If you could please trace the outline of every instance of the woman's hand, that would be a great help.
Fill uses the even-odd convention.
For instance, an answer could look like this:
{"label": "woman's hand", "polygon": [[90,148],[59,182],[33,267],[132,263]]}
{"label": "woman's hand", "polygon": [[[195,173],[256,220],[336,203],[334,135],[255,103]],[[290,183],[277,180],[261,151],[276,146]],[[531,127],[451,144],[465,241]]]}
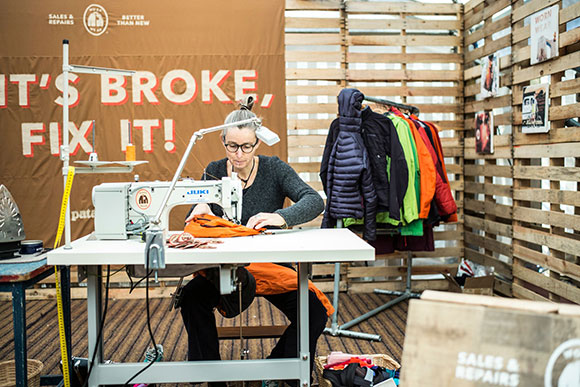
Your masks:
{"label": "woman's hand", "polygon": [[188,223],[192,221],[194,216],[199,215],[207,214],[212,215],[214,215],[209,205],[205,203],[200,203],[195,206],[189,216],[186,218],[185,223]]}
{"label": "woman's hand", "polygon": [[268,226],[276,226],[281,227],[286,226],[286,222],[282,216],[276,213],[259,213],[249,218],[247,225],[247,227],[256,229]]}

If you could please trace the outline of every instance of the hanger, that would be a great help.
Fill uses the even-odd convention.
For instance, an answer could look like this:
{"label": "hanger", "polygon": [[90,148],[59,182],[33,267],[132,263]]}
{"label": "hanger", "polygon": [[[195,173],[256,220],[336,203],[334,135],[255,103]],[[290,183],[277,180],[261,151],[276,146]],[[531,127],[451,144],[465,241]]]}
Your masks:
{"label": "hanger", "polygon": [[419,110],[416,106],[404,104],[399,103],[388,100],[378,98],[374,97],[365,96],[364,99],[366,101],[380,104],[385,105],[399,109],[405,110],[411,113],[412,114],[419,115],[420,111]]}

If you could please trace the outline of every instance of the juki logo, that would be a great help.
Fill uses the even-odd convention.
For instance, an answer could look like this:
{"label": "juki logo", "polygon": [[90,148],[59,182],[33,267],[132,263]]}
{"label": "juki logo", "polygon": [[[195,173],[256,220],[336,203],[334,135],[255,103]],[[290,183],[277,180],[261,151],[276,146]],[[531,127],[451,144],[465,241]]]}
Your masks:
{"label": "juki logo", "polygon": [[209,194],[209,189],[193,189],[185,193],[188,195],[205,195]]}

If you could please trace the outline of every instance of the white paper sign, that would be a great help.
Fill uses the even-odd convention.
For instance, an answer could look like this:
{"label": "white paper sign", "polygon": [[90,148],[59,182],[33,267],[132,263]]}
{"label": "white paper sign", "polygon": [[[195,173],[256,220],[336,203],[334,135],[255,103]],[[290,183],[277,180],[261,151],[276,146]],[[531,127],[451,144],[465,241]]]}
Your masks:
{"label": "white paper sign", "polygon": [[542,10],[536,13],[531,16],[531,56],[530,60],[532,65],[558,56],[559,52],[558,47],[559,8],[557,4],[553,6]]}

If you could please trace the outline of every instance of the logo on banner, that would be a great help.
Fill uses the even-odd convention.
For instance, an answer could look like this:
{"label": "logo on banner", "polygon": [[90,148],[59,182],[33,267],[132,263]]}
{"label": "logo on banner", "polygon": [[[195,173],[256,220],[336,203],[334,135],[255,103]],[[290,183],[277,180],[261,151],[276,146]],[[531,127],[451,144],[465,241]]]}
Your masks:
{"label": "logo on banner", "polygon": [[576,385],[580,379],[580,338],[576,338],[566,341],[558,346],[551,355],[545,370],[544,379],[544,387],[564,387]]}
{"label": "logo on banner", "polygon": [[109,20],[108,15],[105,9],[101,6],[97,4],[90,4],[86,9],[83,16],[83,21],[85,28],[91,35],[95,36],[99,36],[103,34],[107,29]]}

